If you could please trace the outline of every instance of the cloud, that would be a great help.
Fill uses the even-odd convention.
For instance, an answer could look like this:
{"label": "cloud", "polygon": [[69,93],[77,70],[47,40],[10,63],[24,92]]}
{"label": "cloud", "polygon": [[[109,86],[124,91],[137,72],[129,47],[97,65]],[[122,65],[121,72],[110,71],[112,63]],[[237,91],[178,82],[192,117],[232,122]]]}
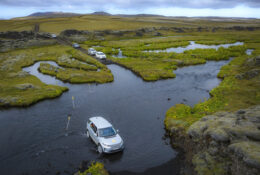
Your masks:
{"label": "cloud", "polygon": [[30,14],[35,12],[58,11],[80,13],[84,14],[89,13],[96,11],[104,11],[108,12],[112,14],[140,14],[144,13],[149,14],[157,14],[169,16],[212,16],[245,17],[253,17],[260,18],[260,0],[0,0],[0,12],[1,10],[0,18],[4,18],[6,19],[14,17],[22,16],[26,16]]}
{"label": "cloud", "polygon": [[245,6],[255,8],[260,8],[260,0],[0,0],[0,5],[15,7],[39,7],[43,8],[54,7],[65,7],[78,8],[82,7],[90,9],[101,10],[105,10],[109,8],[120,9],[120,8],[129,9],[137,9],[141,10],[145,8],[168,7],[177,8],[175,7],[185,8],[189,8],[202,9],[207,8],[214,9],[229,8],[233,8],[237,6]]}

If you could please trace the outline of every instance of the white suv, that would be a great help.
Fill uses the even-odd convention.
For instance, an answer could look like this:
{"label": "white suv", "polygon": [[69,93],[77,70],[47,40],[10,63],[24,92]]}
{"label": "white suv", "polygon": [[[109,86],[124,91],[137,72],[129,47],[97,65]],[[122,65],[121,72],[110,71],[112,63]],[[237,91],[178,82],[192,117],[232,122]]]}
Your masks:
{"label": "white suv", "polygon": [[102,52],[96,52],[96,58],[101,59],[106,59],[106,55]]}
{"label": "white suv", "polygon": [[96,54],[96,50],[93,48],[89,48],[88,50],[88,54],[91,55],[95,55]]}
{"label": "white suv", "polygon": [[90,137],[98,147],[98,152],[101,153],[112,153],[122,151],[124,148],[124,144],[122,139],[118,133],[108,121],[102,117],[92,117],[88,120],[86,128],[87,130],[87,137]]}
{"label": "white suv", "polygon": [[71,45],[75,48],[80,48],[80,45],[78,43],[74,43]]}

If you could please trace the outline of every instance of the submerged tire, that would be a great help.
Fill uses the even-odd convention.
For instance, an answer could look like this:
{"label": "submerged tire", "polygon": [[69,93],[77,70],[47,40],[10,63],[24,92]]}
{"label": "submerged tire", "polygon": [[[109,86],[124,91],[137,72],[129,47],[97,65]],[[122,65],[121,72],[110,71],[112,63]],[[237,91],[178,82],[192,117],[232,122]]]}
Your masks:
{"label": "submerged tire", "polygon": [[103,150],[100,144],[98,146],[98,150],[99,154],[102,154],[103,152]]}

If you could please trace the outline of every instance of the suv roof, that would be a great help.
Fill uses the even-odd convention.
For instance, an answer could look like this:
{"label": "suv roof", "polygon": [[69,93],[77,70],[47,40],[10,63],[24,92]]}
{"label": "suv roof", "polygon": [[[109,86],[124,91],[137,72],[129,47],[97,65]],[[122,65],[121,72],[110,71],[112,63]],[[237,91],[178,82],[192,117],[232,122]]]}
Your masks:
{"label": "suv roof", "polygon": [[98,129],[110,127],[112,126],[107,120],[102,117],[98,116],[96,117],[91,117],[89,120],[95,124]]}

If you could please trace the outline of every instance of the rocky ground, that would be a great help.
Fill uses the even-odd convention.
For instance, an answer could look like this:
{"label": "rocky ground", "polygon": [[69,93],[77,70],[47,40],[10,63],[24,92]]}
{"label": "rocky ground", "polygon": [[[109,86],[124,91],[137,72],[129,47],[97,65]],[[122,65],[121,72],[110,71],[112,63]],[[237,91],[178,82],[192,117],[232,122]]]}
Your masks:
{"label": "rocky ground", "polygon": [[173,145],[183,148],[186,154],[187,165],[182,172],[184,174],[191,174],[208,175],[212,174],[217,175],[231,174],[238,175],[256,175],[260,173],[260,104],[251,108],[243,109],[233,113],[229,112],[220,112],[210,115],[204,117],[190,126],[185,132],[180,130],[172,129],[171,133]]}
{"label": "rocky ground", "polygon": [[0,52],[5,52],[16,49],[22,49],[30,47],[43,46],[55,44],[58,42],[55,40],[51,39],[51,35],[48,33],[37,33],[30,31],[25,31],[19,32],[13,31],[10,31],[6,32],[0,32]]}

